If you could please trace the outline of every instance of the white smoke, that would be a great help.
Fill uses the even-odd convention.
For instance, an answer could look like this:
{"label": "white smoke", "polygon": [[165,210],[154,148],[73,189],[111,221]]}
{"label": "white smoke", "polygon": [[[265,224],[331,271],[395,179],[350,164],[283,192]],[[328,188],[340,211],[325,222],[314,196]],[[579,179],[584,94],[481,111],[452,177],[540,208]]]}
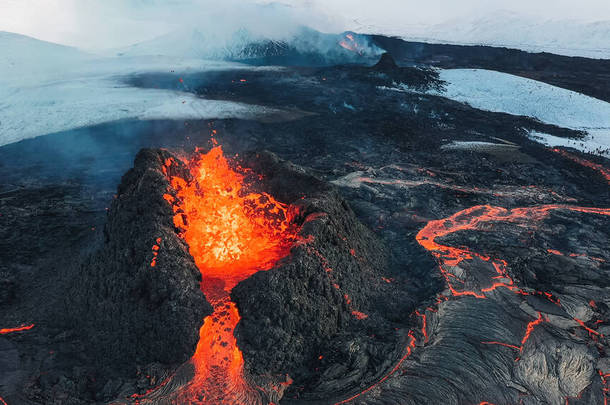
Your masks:
{"label": "white smoke", "polygon": [[4,0],[0,7],[0,30],[28,35],[36,38],[93,51],[122,47],[149,40],[177,31],[196,30],[221,42],[227,42],[237,31],[247,31],[252,37],[279,40],[285,39],[295,34],[300,26],[326,27],[326,31],[340,31],[340,27],[331,23],[329,19],[303,9],[277,3],[264,4],[251,0],[55,0]]}

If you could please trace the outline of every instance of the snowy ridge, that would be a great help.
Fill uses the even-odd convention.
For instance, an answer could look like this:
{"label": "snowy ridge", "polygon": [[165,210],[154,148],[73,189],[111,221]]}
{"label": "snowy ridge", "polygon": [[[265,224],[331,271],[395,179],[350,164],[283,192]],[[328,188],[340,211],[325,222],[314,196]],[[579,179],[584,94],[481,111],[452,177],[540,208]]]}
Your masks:
{"label": "snowy ridge", "polygon": [[0,66],[0,146],[9,143],[50,133],[122,119],[196,119],[242,117],[252,118],[260,114],[275,113],[276,111],[258,106],[225,101],[207,100],[185,92],[151,89],[142,89],[126,86],[120,79],[126,75],[145,72],[187,72],[250,68],[241,64],[165,56],[99,57],[70,48],[10,33],[0,33],[0,47],[3,51]]}
{"label": "snowy ridge", "polygon": [[[326,59],[331,63],[344,63],[364,57],[376,57],[382,54],[382,50],[371,44],[369,38],[354,33],[331,34],[326,34],[304,27],[300,27],[293,33],[279,38],[269,38],[253,34],[245,28],[239,29],[229,35],[206,31],[201,31],[196,28],[186,27],[144,42],[118,49],[107,51],[111,55],[125,57],[159,55],[217,60],[241,60],[275,55],[290,51],[307,54],[311,53],[318,54],[322,59]],[[357,42],[358,52],[346,49],[339,44],[345,40]],[[348,34],[354,39],[347,39]]]}
{"label": "snowy ridge", "polygon": [[455,19],[439,24],[430,25],[404,24],[397,26],[384,26],[362,19],[354,21],[353,28],[357,32],[395,36],[411,41],[445,44],[470,45],[482,45],[514,48],[532,52],[548,52],[561,55],[605,59],[610,59],[610,21],[586,22],[574,20],[543,20],[514,13],[503,12],[487,16]]}

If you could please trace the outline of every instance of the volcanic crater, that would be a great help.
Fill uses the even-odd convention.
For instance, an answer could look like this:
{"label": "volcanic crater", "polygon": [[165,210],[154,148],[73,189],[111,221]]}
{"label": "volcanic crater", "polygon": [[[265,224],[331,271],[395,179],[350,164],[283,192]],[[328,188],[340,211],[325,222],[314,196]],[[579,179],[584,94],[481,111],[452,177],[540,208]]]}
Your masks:
{"label": "volcanic crater", "polygon": [[[258,118],[175,121],[120,121],[27,140],[0,148],[0,252],[0,396],[9,404],[231,403],[336,404],[595,404],[607,402],[610,346],[608,283],[610,223],[607,160],[566,148],[547,148],[528,137],[530,130],[574,138],[583,134],[524,117],[480,110],[425,91],[442,88],[437,71],[408,65],[421,54],[440,61],[445,48],[372,37],[395,55],[363,66],[288,67],[278,70],[227,70],[179,76],[175,73],[137,74],[124,79],[133,86],[179,89],[206,97],[258,103],[283,112]],[[561,85],[561,72],[602,65],[598,61],[518,54],[532,65],[542,57]],[[472,62],[472,52],[493,58],[504,51],[509,65],[513,52],[487,48],[452,47],[449,56],[452,67],[485,67]],[[573,86],[586,88],[587,74]]]}
{"label": "volcanic crater", "polygon": [[335,187],[266,151],[244,153],[234,160],[225,157],[219,145],[205,153],[199,151],[189,160],[165,150],[144,149],[137,154],[133,168],[125,174],[108,214],[103,247],[86,260],[70,299],[89,347],[97,354],[96,361],[112,370],[146,367],[154,363],[165,365],[170,374],[159,388],[133,394],[142,403],[265,403],[278,401],[283,395],[314,399],[348,391],[372,381],[390,366],[400,339],[384,314],[392,309],[396,291],[386,282],[390,253],[375,235],[359,222],[348,204],[340,197]]}

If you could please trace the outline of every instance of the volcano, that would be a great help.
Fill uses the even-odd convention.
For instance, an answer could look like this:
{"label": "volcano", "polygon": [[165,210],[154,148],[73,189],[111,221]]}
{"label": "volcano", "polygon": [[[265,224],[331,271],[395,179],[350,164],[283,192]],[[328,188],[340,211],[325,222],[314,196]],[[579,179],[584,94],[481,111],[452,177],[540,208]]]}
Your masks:
{"label": "volcano", "polygon": [[[333,337],[362,340],[366,336],[353,325],[365,322],[370,325],[386,323],[380,313],[387,284],[382,280],[388,264],[387,250],[356,218],[334,188],[267,152],[245,153],[239,160],[227,159],[219,145],[206,152],[187,160],[162,150],[142,150],[136,158],[134,167],[125,175],[109,213],[104,247],[85,262],[81,279],[75,285],[73,307],[78,309],[86,340],[111,375],[123,367],[161,363],[170,375],[162,385],[132,394],[141,403],[265,403],[278,401],[290,386],[309,387],[321,367],[317,364],[336,343]],[[354,372],[378,374],[374,364],[356,364]],[[366,345],[391,352],[389,343],[372,339]],[[335,353],[335,362],[349,362],[348,353]],[[132,341],[139,341],[129,353],[123,349]],[[142,252],[134,257],[127,253],[138,249]]]}
{"label": "volcano", "polygon": [[[276,60],[282,68],[218,64],[212,69],[138,69],[107,79],[146,102],[150,95],[169,95],[141,108],[170,107],[175,114],[123,115],[110,99],[98,98],[118,120],[27,139],[33,132],[19,131],[27,116],[10,115],[11,134],[24,140],[0,148],[0,404],[295,404],[562,404],[602,404],[608,401],[610,314],[609,287],[610,206],[609,167],[603,143],[607,110],[606,62],[494,48],[409,43],[398,39],[348,33],[323,37],[328,51],[311,56],[295,44],[259,42],[242,55],[253,65]],[[213,119],[214,110],[192,108],[206,104],[236,108]],[[71,85],[71,81],[56,81],[44,90]],[[56,130],[78,125],[66,118]]]}

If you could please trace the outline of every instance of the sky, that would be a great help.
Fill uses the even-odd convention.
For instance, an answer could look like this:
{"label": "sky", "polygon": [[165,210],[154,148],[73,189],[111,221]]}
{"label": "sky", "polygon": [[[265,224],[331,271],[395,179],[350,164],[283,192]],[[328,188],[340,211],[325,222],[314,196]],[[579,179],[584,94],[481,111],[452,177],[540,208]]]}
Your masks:
{"label": "sky", "polygon": [[14,32],[53,42],[89,49],[117,48],[159,36],[183,26],[198,26],[220,31],[227,31],[244,26],[263,35],[272,36],[287,32],[302,23],[325,32],[340,32],[364,25],[396,27],[414,25],[427,26],[467,17],[489,15],[500,12],[509,12],[540,19],[598,21],[610,21],[610,0],[379,0],[127,0],[0,0],[0,31]]}

